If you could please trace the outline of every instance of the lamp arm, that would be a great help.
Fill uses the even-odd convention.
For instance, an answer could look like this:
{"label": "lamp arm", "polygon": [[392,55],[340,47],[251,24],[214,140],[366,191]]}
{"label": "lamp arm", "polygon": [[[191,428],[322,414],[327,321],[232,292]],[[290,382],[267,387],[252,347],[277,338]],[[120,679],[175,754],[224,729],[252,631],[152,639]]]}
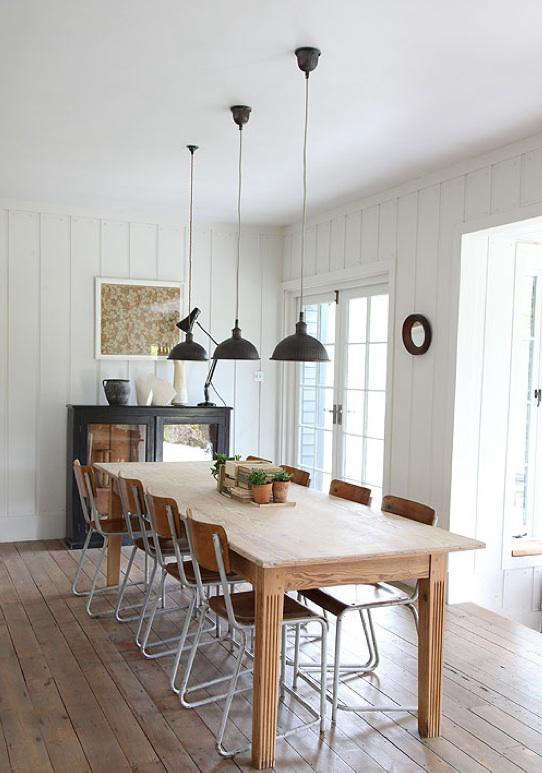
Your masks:
{"label": "lamp arm", "polygon": [[[209,391],[217,364],[217,360],[213,359],[209,368],[204,387],[204,402],[197,405],[204,407],[214,407],[215,404],[209,400]],[[213,337],[198,321],[196,323],[203,333],[208,336],[215,345],[219,345]]]}

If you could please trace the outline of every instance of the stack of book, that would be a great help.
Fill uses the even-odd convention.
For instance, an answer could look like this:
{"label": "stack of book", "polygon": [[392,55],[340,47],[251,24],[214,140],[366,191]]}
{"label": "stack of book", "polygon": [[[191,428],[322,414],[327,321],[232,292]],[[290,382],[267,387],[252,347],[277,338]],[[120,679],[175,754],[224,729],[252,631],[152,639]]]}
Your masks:
{"label": "stack of book", "polygon": [[251,498],[250,491],[251,486],[248,481],[250,475],[253,470],[261,470],[271,477],[275,474],[282,471],[281,467],[272,464],[268,462],[252,461],[232,461],[225,461],[225,467],[224,486],[233,493],[232,489],[236,489],[244,493],[240,494],[236,493],[239,497],[247,500]]}

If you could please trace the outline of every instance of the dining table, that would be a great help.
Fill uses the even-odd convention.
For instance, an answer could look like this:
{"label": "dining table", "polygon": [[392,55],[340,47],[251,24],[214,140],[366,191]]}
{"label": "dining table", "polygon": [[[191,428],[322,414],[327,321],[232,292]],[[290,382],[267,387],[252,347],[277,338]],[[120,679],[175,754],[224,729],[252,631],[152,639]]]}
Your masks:
{"label": "dining table", "polygon": [[[367,506],[334,497],[314,489],[291,484],[290,499],[296,503],[293,507],[257,507],[250,502],[233,499],[219,492],[208,461],[186,462],[146,462],[94,463],[97,469],[108,476],[111,482],[110,515],[118,518],[121,510],[115,482],[119,476],[139,479],[147,492],[175,499],[183,513],[189,506],[195,519],[222,525],[225,529],[232,554],[233,569],[253,585],[256,603],[252,727],[252,765],[258,769],[274,767],[278,704],[277,697],[284,593],[289,591],[348,584],[367,584],[385,581],[419,580],[418,679],[418,730],[421,737],[436,737],[440,734],[443,654],[443,632],[448,556],[450,552],[481,549],[485,543],[433,526],[429,526]],[[112,541],[109,548],[107,577],[110,584],[117,582],[120,565],[120,541]]]}

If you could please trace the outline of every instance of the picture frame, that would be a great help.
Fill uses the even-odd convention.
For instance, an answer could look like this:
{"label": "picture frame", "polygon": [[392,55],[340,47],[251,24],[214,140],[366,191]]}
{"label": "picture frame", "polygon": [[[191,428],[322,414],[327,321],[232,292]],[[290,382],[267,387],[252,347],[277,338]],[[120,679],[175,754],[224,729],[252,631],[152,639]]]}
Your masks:
{"label": "picture frame", "polygon": [[165,360],[170,350],[179,340],[179,330],[175,327],[182,315],[182,282],[104,277],[95,277],[95,358],[101,360]]}

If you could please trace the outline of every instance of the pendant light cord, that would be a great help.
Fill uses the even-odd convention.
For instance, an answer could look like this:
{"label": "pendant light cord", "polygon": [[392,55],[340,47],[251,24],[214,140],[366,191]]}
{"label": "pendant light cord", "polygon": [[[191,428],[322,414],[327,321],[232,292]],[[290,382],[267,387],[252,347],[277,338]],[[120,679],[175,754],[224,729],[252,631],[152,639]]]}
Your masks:
{"label": "pendant light cord", "polygon": [[189,316],[191,311],[191,296],[192,274],[192,238],[193,216],[193,182],[194,160],[194,150],[190,149],[191,156],[190,169],[190,187],[189,210],[189,241],[188,245],[189,255],[189,266],[188,289],[188,310]]}
{"label": "pendant light cord", "polygon": [[307,216],[307,147],[308,127],[309,105],[309,74],[307,71],[305,82],[305,117],[303,147],[303,206],[301,236],[301,261],[300,294],[300,319],[303,320],[304,316],[303,306],[304,288],[304,269],[305,247],[306,222]]}
{"label": "pendant light cord", "polygon": [[239,307],[239,283],[240,261],[241,218],[241,205],[242,183],[242,161],[243,137],[242,124],[239,127],[239,150],[238,173],[238,189],[237,212],[237,219],[238,223],[237,234],[236,274],[236,301],[235,322],[235,326],[238,327]]}

